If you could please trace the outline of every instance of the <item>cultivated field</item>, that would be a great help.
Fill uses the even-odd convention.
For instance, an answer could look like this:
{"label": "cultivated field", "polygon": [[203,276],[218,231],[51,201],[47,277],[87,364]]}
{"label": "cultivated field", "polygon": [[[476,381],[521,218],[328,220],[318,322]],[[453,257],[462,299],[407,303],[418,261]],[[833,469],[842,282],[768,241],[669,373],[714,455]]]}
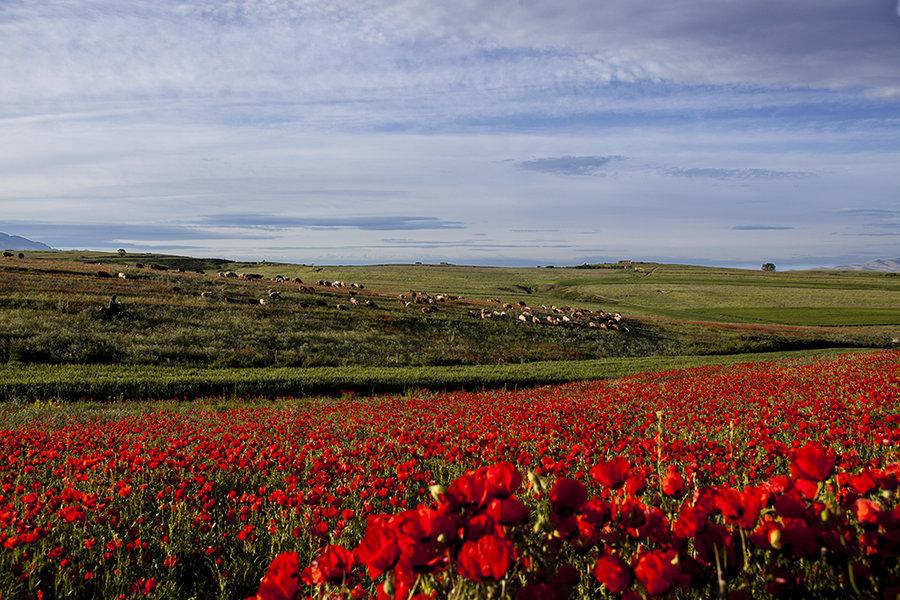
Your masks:
{"label": "cultivated field", "polygon": [[638,375],[615,381],[570,384],[519,390],[266,402],[227,402],[4,405],[0,407],[2,467],[0,585],[5,597],[80,597],[239,598],[350,597],[533,598],[686,595],[701,597],[894,597],[900,578],[900,511],[898,507],[899,353],[886,351],[802,361],[789,360]]}

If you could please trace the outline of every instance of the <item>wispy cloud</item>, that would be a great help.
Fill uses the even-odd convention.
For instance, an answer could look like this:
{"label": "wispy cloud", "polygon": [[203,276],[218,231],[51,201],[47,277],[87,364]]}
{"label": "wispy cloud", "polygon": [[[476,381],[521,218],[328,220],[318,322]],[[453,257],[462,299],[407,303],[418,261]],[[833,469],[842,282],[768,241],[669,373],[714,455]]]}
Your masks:
{"label": "wispy cloud", "polygon": [[741,168],[737,169],[723,168],[674,168],[664,171],[668,175],[677,177],[698,178],[708,178],[722,180],[740,180],[744,181],[757,180],[792,179],[811,177],[813,173],[801,171],[783,171],[754,168]]}
{"label": "wispy cloud", "polygon": [[335,229],[354,229],[374,231],[463,229],[464,225],[460,222],[444,220],[436,217],[410,216],[370,216],[348,217],[303,217],[282,215],[245,213],[233,213],[229,214],[208,215],[201,220],[207,226],[268,229],[305,228],[326,230]]}
{"label": "wispy cloud", "polygon": [[900,210],[879,209],[859,207],[861,208],[838,208],[833,210],[832,212],[844,215],[867,217],[889,217],[897,215],[900,215]]}
{"label": "wispy cloud", "polygon": [[791,230],[796,228],[789,226],[758,225],[736,225],[731,228],[732,230],[745,231],[758,231],[781,230]]}
{"label": "wispy cloud", "polygon": [[564,156],[540,158],[519,162],[518,166],[522,169],[546,173],[562,175],[593,175],[600,172],[611,163],[622,161],[625,157],[618,155],[601,155],[597,156]]}

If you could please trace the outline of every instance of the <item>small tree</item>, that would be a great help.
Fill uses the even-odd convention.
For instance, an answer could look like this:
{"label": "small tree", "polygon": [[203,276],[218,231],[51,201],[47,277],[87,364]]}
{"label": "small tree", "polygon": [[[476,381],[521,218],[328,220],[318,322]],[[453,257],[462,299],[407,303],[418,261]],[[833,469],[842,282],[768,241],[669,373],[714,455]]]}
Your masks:
{"label": "small tree", "polygon": [[126,250],[121,248],[117,250],[117,251],[120,256],[122,256],[126,254]]}
{"label": "small tree", "polygon": [[776,267],[774,263],[764,263],[762,266],[762,270],[768,272],[774,272],[776,271]]}

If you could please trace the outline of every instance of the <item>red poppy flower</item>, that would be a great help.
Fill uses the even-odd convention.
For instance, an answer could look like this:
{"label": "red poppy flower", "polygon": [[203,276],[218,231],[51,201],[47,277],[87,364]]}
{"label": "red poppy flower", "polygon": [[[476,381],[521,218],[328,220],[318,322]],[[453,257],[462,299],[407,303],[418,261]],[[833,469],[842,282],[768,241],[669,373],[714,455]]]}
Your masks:
{"label": "red poppy flower", "polygon": [[679,538],[688,538],[693,537],[700,533],[706,526],[708,517],[708,511],[702,507],[694,506],[684,506],[673,526],[673,531]]}
{"label": "red poppy flower", "polygon": [[516,525],[525,522],[528,518],[531,510],[520,500],[514,496],[503,499],[499,498],[494,498],[488,506],[487,512],[494,520],[503,525]]}
{"label": "red poppy flower", "polygon": [[510,462],[501,462],[486,468],[486,478],[488,487],[491,494],[496,497],[505,498],[515,493],[515,492],[522,483],[523,477]]}
{"label": "red poppy flower", "polygon": [[506,574],[513,560],[515,553],[514,545],[507,539],[496,535],[487,535],[474,542],[470,541],[463,544],[457,559],[457,566],[460,574],[469,579],[475,581],[492,580],[496,581],[502,579]]}
{"label": "red poppy flower", "polygon": [[652,550],[641,555],[635,568],[635,575],[650,595],[664,594],[672,588],[680,574],[677,564],[677,553],[673,551]]}
{"label": "red poppy flower", "polygon": [[320,585],[331,582],[340,582],[348,575],[354,564],[354,554],[341,546],[333,545],[328,545],[322,552],[302,573],[302,580],[309,585]]}
{"label": "red poppy flower", "polygon": [[590,471],[591,477],[598,483],[610,488],[615,488],[624,483],[630,472],[630,465],[628,461],[622,457],[615,457],[607,461],[598,463]]}
{"label": "red poppy flower", "polygon": [[475,507],[476,508],[483,508],[487,503],[491,497],[492,493],[487,481],[483,470],[468,472],[458,478],[451,483],[447,490],[447,497],[458,505]]}
{"label": "red poppy flower", "polygon": [[399,548],[395,531],[386,516],[380,515],[369,517],[365,534],[355,552],[357,557],[366,567],[370,576],[374,580],[386,571],[392,568],[399,558]]}
{"label": "red poppy flower", "polygon": [[594,566],[593,571],[594,577],[612,593],[620,593],[631,585],[633,575],[630,567],[619,557],[609,553],[604,553],[597,560]]}
{"label": "red poppy flower", "polygon": [[794,477],[814,481],[823,481],[829,477],[833,471],[836,463],[835,455],[831,450],[816,442],[807,442],[804,446],[797,450],[791,458],[791,472]]}
{"label": "red poppy flower", "polygon": [[561,478],[556,481],[550,493],[550,501],[553,512],[564,517],[570,516],[580,510],[587,500],[588,493],[586,488],[581,482],[568,478]]}
{"label": "red poppy flower", "polygon": [[730,488],[726,488],[718,491],[715,498],[715,506],[722,514],[729,523],[737,525],[745,529],[750,529],[754,528],[762,508],[761,493],[754,488],[749,488],[743,492]]}
{"label": "red poppy flower", "polygon": [[297,552],[285,552],[278,555],[271,563],[261,581],[256,595],[247,600],[294,600],[299,592],[299,560]]}
{"label": "red poppy flower", "polygon": [[862,525],[867,526],[877,525],[884,510],[881,505],[871,500],[861,498],[856,501],[855,506],[855,510],[857,519]]}
{"label": "red poppy flower", "polygon": [[685,483],[683,478],[674,466],[675,465],[670,465],[665,476],[662,478],[661,486],[663,493],[669,496],[680,496],[684,493],[685,487]]}

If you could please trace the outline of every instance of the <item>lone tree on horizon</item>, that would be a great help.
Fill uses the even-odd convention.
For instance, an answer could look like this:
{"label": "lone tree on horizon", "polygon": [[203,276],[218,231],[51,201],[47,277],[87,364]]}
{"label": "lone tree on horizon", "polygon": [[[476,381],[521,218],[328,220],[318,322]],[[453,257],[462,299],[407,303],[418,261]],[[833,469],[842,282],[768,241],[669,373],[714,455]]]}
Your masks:
{"label": "lone tree on horizon", "polygon": [[768,262],[770,263],[764,263],[762,266],[762,270],[768,272],[774,272],[776,271],[776,267],[774,263]]}

